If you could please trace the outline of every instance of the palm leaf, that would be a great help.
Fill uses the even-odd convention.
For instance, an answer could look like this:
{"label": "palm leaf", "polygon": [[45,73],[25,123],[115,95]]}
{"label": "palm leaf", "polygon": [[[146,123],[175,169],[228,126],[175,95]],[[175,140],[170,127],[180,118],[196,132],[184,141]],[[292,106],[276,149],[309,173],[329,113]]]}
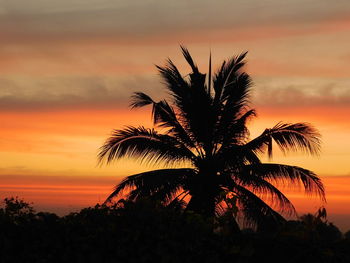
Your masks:
{"label": "palm leaf", "polygon": [[252,226],[257,225],[257,226],[272,222],[276,224],[280,224],[286,220],[277,212],[273,209],[260,198],[250,191],[244,187],[236,184],[237,185],[233,185],[232,191],[236,193],[238,197],[238,202],[241,208],[241,211],[244,215],[244,219],[245,225]]}
{"label": "palm leaf", "polygon": [[166,100],[161,100],[163,101],[156,102],[151,98],[147,95],[141,92],[135,92],[132,97],[132,102],[131,104],[132,108],[142,107],[148,105],[152,104],[152,111],[153,121],[155,125],[165,128],[169,128],[168,134],[169,134],[175,137],[188,147],[194,148],[195,146],[194,142],[191,139],[189,131],[185,129],[179,121],[177,116],[173,108],[169,104]]}
{"label": "palm leaf", "polygon": [[211,94],[211,86],[212,78],[211,80],[212,76],[212,56],[210,51],[209,59],[209,63],[208,78],[208,85],[207,83],[208,89],[208,94]]}
{"label": "palm leaf", "polygon": [[248,129],[246,125],[248,120],[256,116],[256,112],[254,109],[250,109],[237,118],[232,117],[231,119],[227,117],[224,124],[222,120],[222,124],[218,127],[217,132],[222,138],[220,140],[222,147],[226,147],[230,145],[231,144],[241,144],[245,143],[248,139],[250,134]]}
{"label": "palm leaf", "polygon": [[295,208],[289,199],[280,191],[273,185],[269,182],[258,176],[252,173],[241,173],[238,175],[232,175],[234,181],[238,184],[250,190],[255,194],[259,195],[264,200],[268,200],[271,205],[276,208],[280,212],[290,216],[295,216],[296,212]]}
{"label": "palm leaf", "polygon": [[186,101],[188,94],[189,89],[189,85],[187,81],[182,77],[179,71],[172,61],[168,58],[166,65],[162,67],[157,65],[158,66],[156,66],[167,88],[171,93],[174,99],[175,104],[180,108],[182,107],[182,106]]}
{"label": "palm leaf", "polygon": [[180,47],[183,55],[187,62],[190,66],[192,70],[192,72],[198,74],[199,72],[197,65],[195,64],[187,48],[181,45]]}
{"label": "palm leaf", "polygon": [[222,65],[218,71],[214,74],[213,81],[213,85],[215,93],[214,102],[215,106],[216,105],[221,101],[222,93],[225,89],[228,83],[230,83],[240,74],[239,70],[245,65],[245,63],[244,59],[247,53],[247,52],[240,54],[239,56],[233,57],[228,60],[223,62]]}
{"label": "palm leaf", "polygon": [[130,104],[131,108],[137,108],[152,104],[154,104],[155,103],[151,97],[150,97],[146,94],[142,92],[135,92],[131,97],[131,102]]}
{"label": "palm leaf", "polygon": [[137,174],[126,177],[122,182],[117,185],[112,193],[108,197],[105,202],[109,202],[113,198],[119,195],[124,193],[125,191],[129,191],[128,195],[128,199],[133,200],[140,198],[151,197],[155,197],[159,200],[163,200],[167,202],[171,200],[174,195],[185,185],[187,180],[197,173],[192,169],[184,168],[180,168],[178,169],[163,169],[150,171]]}
{"label": "palm leaf", "polygon": [[307,153],[314,155],[318,155],[320,151],[320,146],[321,142],[319,133],[314,127],[307,123],[297,123],[293,124],[283,123],[280,122],[271,129],[267,129],[259,136],[246,144],[246,147],[251,149],[257,152],[263,153],[267,149],[269,157],[272,157],[272,141],[276,142],[282,152],[293,151],[301,150]]}
{"label": "palm leaf", "polygon": [[319,177],[311,171],[301,168],[301,167],[269,163],[261,163],[259,164],[254,164],[245,166],[242,171],[242,177],[247,176],[253,176],[268,180],[277,184],[282,184],[291,188],[302,185],[304,187],[306,194],[315,194],[321,198],[321,200],[325,201],[325,190],[323,185]]}
{"label": "palm leaf", "polygon": [[139,158],[140,161],[145,161],[157,163],[160,161],[165,161],[169,164],[181,161],[191,161],[194,157],[193,153],[174,137],[167,135],[157,133],[154,129],[147,129],[143,127],[131,127],[131,126],[121,130],[115,130],[110,138],[109,137],[100,149],[99,156],[99,161],[101,162],[106,159],[107,163],[125,157],[134,157]]}

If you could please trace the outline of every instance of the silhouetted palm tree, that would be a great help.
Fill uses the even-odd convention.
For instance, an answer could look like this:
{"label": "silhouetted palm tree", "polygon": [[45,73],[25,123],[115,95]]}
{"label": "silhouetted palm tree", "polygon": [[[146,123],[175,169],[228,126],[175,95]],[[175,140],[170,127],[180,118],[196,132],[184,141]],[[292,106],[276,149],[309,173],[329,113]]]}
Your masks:
{"label": "silhouetted palm tree", "polygon": [[[143,127],[129,127],[115,131],[100,149],[99,160],[109,162],[125,157],[135,157],[142,161],[154,163],[166,163],[169,169],[154,170],[129,176],[116,186],[107,201],[127,190],[127,199],[134,200],[147,197],[161,200],[166,203],[176,200],[181,200],[186,196],[188,201],[186,209],[200,214],[206,217],[210,217],[230,206],[224,204],[237,199],[237,207],[248,222],[258,223],[265,218],[276,220],[284,220],[278,212],[294,214],[295,210],[292,204],[284,194],[277,189],[276,184],[282,183],[291,186],[302,185],[308,193],[316,193],[321,199],[325,199],[323,184],[313,172],[299,167],[272,163],[262,163],[259,157],[265,153],[272,157],[273,141],[284,152],[300,150],[313,155],[318,154],[320,149],[320,136],[317,130],[307,123],[297,123],[293,124],[279,123],[272,128],[266,130],[257,138],[250,140],[246,122],[255,115],[255,110],[248,107],[252,82],[250,76],[242,70],[246,53],[225,60],[215,74],[211,75],[211,57],[209,63],[208,81],[205,74],[200,73],[187,48],[181,47],[182,53],[193,71],[184,77],[169,58],[165,66],[156,66],[171,96],[170,104],[167,100],[155,101],[143,92],[136,92],[132,97],[131,107],[136,108],[151,105],[154,123],[156,127],[164,129],[162,133]],[[176,164],[188,165],[188,168],[169,168]]]}

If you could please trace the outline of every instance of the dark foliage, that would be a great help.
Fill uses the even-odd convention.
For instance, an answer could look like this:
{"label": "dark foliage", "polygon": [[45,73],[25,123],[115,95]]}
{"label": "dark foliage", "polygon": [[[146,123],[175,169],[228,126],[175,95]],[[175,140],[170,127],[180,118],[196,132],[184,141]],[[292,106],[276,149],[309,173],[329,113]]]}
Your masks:
{"label": "dark foliage", "polygon": [[165,207],[159,203],[147,200],[140,200],[136,202],[122,201],[109,207],[101,205],[83,209],[79,212],[60,217],[50,213],[36,213],[28,204],[17,198],[10,198],[0,210],[0,263],[30,262],[82,262],[86,263],[91,262],[196,262],[286,262],[290,263],[303,262],[350,262],[350,241],[347,234],[344,238],[336,227],[317,215],[306,215],[297,221],[287,221],[278,227],[266,225],[257,231],[246,229],[240,232],[229,217],[221,216],[213,233],[211,226],[203,217],[193,213],[180,213],[181,205],[176,205]]}

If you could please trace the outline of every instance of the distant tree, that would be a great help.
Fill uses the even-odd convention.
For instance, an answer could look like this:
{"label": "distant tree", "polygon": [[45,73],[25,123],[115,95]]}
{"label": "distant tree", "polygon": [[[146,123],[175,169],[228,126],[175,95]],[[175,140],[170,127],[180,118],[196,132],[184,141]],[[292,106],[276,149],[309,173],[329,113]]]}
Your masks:
{"label": "distant tree", "polygon": [[327,242],[331,242],[339,240],[342,238],[342,234],[340,230],[332,223],[327,221],[327,213],[325,208],[320,208],[314,215],[309,213],[304,215],[299,218],[304,227],[304,233],[308,239],[321,240],[326,240]]}
{"label": "distant tree", "polygon": [[5,213],[11,216],[18,216],[26,214],[31,214],[35,212],[34,208],[28,203],[16,196],[17,197],[13,197],[5,198],[3,202],[4,202],[5,205],[4,210]]}
{"label": "distant tree", "polygon": [[[278,123],[254,139],[249,139],[249,131],[246,125],[249,120],[256,115],[255,110],[249,107],[249,102],[252,84],[250,76],[242,70],[245,63],[246,52],[224,61],[219,69],[212,76],[210,56],[208,76],[200,72],[187,49],[181,46],[183,55],[191,68],[191,73],[183,76],[169,58],[165,66],[157,66],[165,86],[171,97],[170,100],[156,101],[144,93],[136,92],[132,97],[131,108],[137,108],[150,105],[155,127],[162,128],[163,132],[143,127],[128,127],[124,129],[115,130],[100,149],[99,160],[110,162],[126,157],[134,157],[141,161],[145,161],[156,164],[166,164],[168,168],[144,172],[129,176],[117,185],[106,201],[108,201],[125,191],[128,200],[136,200],[147,197],[170,203],[175,200],[183,200],[186,195],[189,200],[185,210],[194,212],[211,219],[231,205],[226,197],[231,196],[235,198],[239,216],[241,213],[247,222],[258,224],[267,219],[276,222],[284,220],[280,213],[295,214],[294,204],[275,186],[281,183],[291,186],[302,184],[307,193],[315,193],[323,200],[325,199],[324,188],[318,176],[311,171],[299,167],[273,163],[263,163],[260,158],[265,153],[272,157],[274,142],[283,153],[300,150],[316,156],[320,149],[320,133],[308,123]],[[173,165],[187,165],[189,168],[169,168]]]}
{"label": "distant tree", "polygon": [[35,211],[33,207],[28,203],[16,196],[17,197],[13,197],[5,198],[3,202],[5,207],[0,209],[0,214],[3,217],[7,218],[13,222],[18,223],[32,219],[35,215]]}

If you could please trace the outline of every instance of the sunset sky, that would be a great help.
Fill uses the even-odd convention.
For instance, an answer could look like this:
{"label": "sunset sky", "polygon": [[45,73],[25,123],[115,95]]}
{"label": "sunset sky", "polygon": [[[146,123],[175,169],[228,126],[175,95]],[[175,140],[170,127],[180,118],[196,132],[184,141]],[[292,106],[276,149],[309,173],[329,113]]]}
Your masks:
{"label": "sunset sky", "polygon": [[209,51],[211,51],[214,66],[218,66],[224,59],[248,50],[246,70],[254,79],[253,107],[258,111],[258,117],[250,123],[251,135],[255,136],[279,122],[311,122],[322,134],[322,153],[318,158],[294,153],[286,156],[277,153],[272,162],[298,165],[316,172],[325,181],[327,204],[298,193],[289,193],[299,213],[314,212],[323,204],[328,209],[329,219],[346,231],[350,228],[350,0],[340,0],[230,1],[188,0],[168,1],[152,0],[132,1],[110,0],[0,0],[0,198],[18,195],[36,207],[63,214],[103,201],[122,177],[153,167],[142,166],[132,160],[120,161],[109,167],[98,167],[96,153],[112,130],[128,125],[151,125],[149,109],[131,111],[128,107],[131,92],[142,91],[158,99],[166,95],[155,68],[156,64],[162,65],[169,56],[185,75],[189,72],[179,48],[179,43],[187,46],[203,72],[207,72]]}

